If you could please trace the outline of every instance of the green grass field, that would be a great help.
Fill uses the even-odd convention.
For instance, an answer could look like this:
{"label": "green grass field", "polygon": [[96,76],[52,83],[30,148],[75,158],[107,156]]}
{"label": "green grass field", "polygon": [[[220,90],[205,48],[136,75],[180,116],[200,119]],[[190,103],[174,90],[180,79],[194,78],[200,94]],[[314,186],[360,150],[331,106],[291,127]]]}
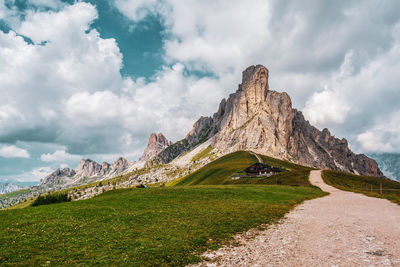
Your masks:
{"label": "green grass field", "polygon": [[[324,170],[322,173],[323,180],[328,184],[343,190],[356,192],[365,194],[365,195],[374,197],[385,198],[390,200],[396,203],[400,204],[400,183],[395,181],[384,178],[371,177],[367,176],[361,176],[329,170]],[[380,194],[380,186],[382,183],[382,194]]]}
{"label": "green grass field", "polygon": [[162,266],[171,265],[180,266],[198,261],[200,253],[209,248],[214,249],[228,241],[233,234],[266,223],[270,223],[281,217],[296,204],[308,199],[324,195],[323,191],[313,188],[300,187],[239,185],[240,186],[200,186],[113,190],[88,200],[0,211],[0,265],[112,265],[135,266]]}

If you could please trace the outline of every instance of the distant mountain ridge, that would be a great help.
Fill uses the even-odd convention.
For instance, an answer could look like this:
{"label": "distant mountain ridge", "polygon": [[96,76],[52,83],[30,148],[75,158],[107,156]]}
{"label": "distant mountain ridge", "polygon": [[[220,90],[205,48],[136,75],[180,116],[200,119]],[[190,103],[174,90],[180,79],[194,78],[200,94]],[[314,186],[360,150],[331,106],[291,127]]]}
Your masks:
{"label": "distant mountain ridge", "polygon": [[[78,166],[75,170],[68,168],[58,169],[49,175],[44,178],[40,180],[39,186],[44,186],[49,187],[70,185],[86,183],[84,178],[110,178],[126,171],[131,167],[134,166],[134,163],[129,163],[124,157],[119,157],[114,163],[110,164],[104,161],[101,165],[95,161],[90,159],[82,159]],[[94,181],[97,179],[90,179]]]}
{"label": "distant mountain ridge", "polygon": [[79,185],[107,178],[111,178],[118,175],[131,171],[136,168],[140,168],[144,166],[145,162],[155,157],[165,148],[172,144],[162,133],[151,133],[148,144],[139,161],[135,162],[130,162],[123,157],[120,157],[111,164],[106,162],[100,164],[91,159],[82,159],[75,170],[69,168],[57,169],[52,173],[40,180],[39,186],[51,188],[63,188],[63,187]]}
{"label": "distant mountain ridge", "polygon": [[370,153],[367,155],[376,160],[376,161],[383,172],[384,175],[394,180],[400,181],[400,153]]}
{"label": "distant mountain ridge", "polygon": [[7,182],[3,183],[0,183],[0,194],[5,194],[20,190],[24,188],[26,188],[25,187],[15,183],[11,182]]}
{"label": "distant mountain ridge", "polygon": [[168,163],[206,140],[210,140],[211,146],[223,154],[241,150],[247,150],[308,166],[317,168],[338,170],[357,174],[373,176],[382,176],[383,174],[374,160],[362,154],[357,155],[350,150],[346,139],[339,139],[332,136],[328,129],[320,131],[305,120],[301,112],[293,108],[290,97],[287,93],[273,91],[269,89],[268,79],[269,73],[268,69],[261,65],[248,67],[243,73],[242,82],[236,92],[221,101],[218,111],[211,117],[202,117],[194,124],[192,129],[185,138],[161,151],[157,157],[157,162]]}

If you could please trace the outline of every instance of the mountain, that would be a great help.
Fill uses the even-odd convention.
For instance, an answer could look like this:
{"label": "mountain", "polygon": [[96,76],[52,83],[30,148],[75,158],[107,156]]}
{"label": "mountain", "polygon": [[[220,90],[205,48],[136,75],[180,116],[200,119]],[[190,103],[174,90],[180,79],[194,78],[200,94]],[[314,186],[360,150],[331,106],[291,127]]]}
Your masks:
{"label": "mountain", "polygon": [[78,166],[75,170],[67,168],[54,170],[54,172],[44,178],[40,180],[39,186],[51,188],[55,187],[62,188],[62,187],[79,185],[94,181],[103,179],[113,177],[130,170],[130,168],[135,166],[134,163],[130,163],[124,157],[120,157],[111,164],[104,162],[101,165],[95,161],[90,159],[82,159]]}
{"label": "mountain", "polygon": [[130,167],[131,163],[129,163],[124,157],[120,157],[111,164],[104,162],[101,165],[95,161],[88,159],[81,159],[80,163],[76,169],[76,177],[94,177],[99,176],[110,177],[115,176],[123,172]]}
{"label": "mountain", "polygon": [[400,154],[398,153],[372,153],[367,155],[377,161],[378,164],[381,169],[386,177],[399,181],[400,181]]}
{"label": "mountain", "polygon": [[[99,175],[102,169],[102,165],[101,165],[95,161],[94,161],[90,159],[82,159],[76,169],[76,176],[79,177],[91,177]],[[109,165],[110,164],[107,164],[107,168]],[[106,166],[106,164],[103,165]]]}
{"label": "mountain", "polygon": [[152,133],[149,138],[148,144],[141,157],[139,161],[147,161],[152,158],[156,156],[163,150],[172,144],[171,140],[170,142],[162,133],[155,134],[157,133]]}
{"label": "mountain", "polygon": [[211,117],[202,117],[194,124],[192,129],[185,138],[161,151],[157,157],[157,162],[167,163],[208,139],[212,148],[219,151],[222,155],[241,150],[248,150],[296,163],[317,168],[338,170],[362,175],[379,176],[383,175],[375,161],[362,154],[355,154],[348,147],[347,139],[339,139],[332,136],[328,129],[319,130],[306,121],[301,112],[293,108],[290,97],[287,93],[273,91],[269,89],[268,79],[269,73],[268,69],[261,65],[248,67],[242,74],[242,82],[235,93],[231,94],[228,98],[221,101],[218,111]]}
{"label": "mountain", "polygon": [[[76,174],[75,170],[69,168],[65,168],[61,169],[59,168],[55,170],[55,171],[39,181],[39,186],[50,185],[58,185],[67,183],[66,178],[70,178],[76,175]],[[72,179],[67,179],[70,180]]]}
{"label": "mountain", "polygon": [[15,183],[7,182],[5,183],[0,183],[0,194],[6,194],[12,192],[17,191],[24,188],[24,186],[19,185]]}

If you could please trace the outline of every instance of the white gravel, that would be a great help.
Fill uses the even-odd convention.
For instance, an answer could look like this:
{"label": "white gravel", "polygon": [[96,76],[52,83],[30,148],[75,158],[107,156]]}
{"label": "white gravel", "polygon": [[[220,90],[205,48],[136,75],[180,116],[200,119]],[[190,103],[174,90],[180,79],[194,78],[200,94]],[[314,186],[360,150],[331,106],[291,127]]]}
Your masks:
{"label": "white gravel", "polygon": [[322,179],[320,171],[312,171],[310,177],[311,183],[330,193],[328,196],[308,201],[298,206],[277,224],[270,226],[265,232],[253,229],[243,234],[238,235],[234,238],[240,245],[236,247],[226,246],[216,251],[204,253],[206,260],[197,266],[400,266],[400,206],[383,199],[372,198],[356,193],[342,191],[325,184]]}

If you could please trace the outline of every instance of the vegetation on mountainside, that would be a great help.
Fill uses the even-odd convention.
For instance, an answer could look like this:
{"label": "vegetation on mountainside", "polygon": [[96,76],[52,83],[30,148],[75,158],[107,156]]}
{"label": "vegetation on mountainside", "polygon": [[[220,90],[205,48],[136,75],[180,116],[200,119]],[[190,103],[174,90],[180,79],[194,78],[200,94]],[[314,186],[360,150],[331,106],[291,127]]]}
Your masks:
{"label": "vegetation on mountainside", "polygon": [[308,167],[300,165],[286,161],[263,155],[259,155],[263,161],[265,163],[272,166],[277,167],[281,169],[292,170],[307,170],[309,171],[313,169],[313,168]]}
{"label": "vegetation on mountainside", "polygon": [[3,199],[13,197],[18,195],[22,195],[30,192],[30,189],[20,189],[22,190],[15,191],[8,193],[4,194],[0,194],[0,200]]}
{"label": "vegetation on mountainside", "polygon": [[198,170],[188,175],[170,183],[166,186],[176,185],[180,186],[185,185],[213,185],[224,184],[228,183],[232,175],[243,170],[254,163],[258,162],[257,158],[253,155],[247,152],[243,151],[239,151],[224,156],[204,166]]}
{"label": "vegetation on mountainside", "polygon": [[22,209],[31,206],[31,205],[34,201],[36,197],[31,197],[17,203],[11,206],[9,206],[1,210],[0,211],[1,212],[3,210]]}
{"label": "vegetation on mountainside", "polygon": [[302,186],[308,186],[306,187],[312,186],[309,181],[310,170],[293,170],[289,171],[284,171],[280,173],[275,174],[269,177],[250,177],[240,178],[236,180],[229,180],[226,184],[260,184],[279,185]]}
{"label": "vegetation on mountainside", "polygon": [[204,158],[205,158],[210,155],[210,154],[213,149],[211,146],[208,146],[208,147],[198,153],[193,157],[191,161],[194,162],[195,162]]}
{"label": "vegetation on mountainside", "polygon": [[199,255],[207,249],[214,249],[230,240],[233,234],[258,226],[264,223],[270,223],[280,218],[296,204],[306,199],[322,196],[323,192],[315,188],[278,186],[234,185],[236,186],[202,186],[113,190],[88,200],[33,207],[22,209],[0,211],[0,265],[113,265],[136,266],[181,266],[198,261]]}
{"label": "vegetation on mountainside", "polygon": [[178,186],[187,185],[206,185],[229,184],[274,184],[298,186],[311,186],[308,179],[311,168],[291,163],[266,156],[259,155],[263,161],[265,163],[283,170],[283,172],[267,177],[247,177],[235,179],[231,177],[236,174],[243,174],[244,169],[257,162],[258,162],[257,158],[251,153],[244,151],[239,151],[224,156],[204,166],[198,170],[184,177],[182,177],[167,184],[167,186],[178,185]]}
{"label": "vegetation on mountainside", "polygon": [[[396,203],[400,204],[400,183],[386,178],[373,177],[367,176],[362,176],[346,173],[330,170],[324,170],[322,173],[322,178],[326,183],[335,187],[342,190],[351,191],[364,194],[369,196],[388,199]],[[380,194],[380,188],[382,184],[382,194]]]}
{"label": "vegetation on mountainside", "polygon": [[71,201],[71,197],[68,196],[68,193],[64,192],[51,192],[41,195],[39,195],[33,202],[31,206],[36,206],[52,204],[64,202],[69,202]]}

